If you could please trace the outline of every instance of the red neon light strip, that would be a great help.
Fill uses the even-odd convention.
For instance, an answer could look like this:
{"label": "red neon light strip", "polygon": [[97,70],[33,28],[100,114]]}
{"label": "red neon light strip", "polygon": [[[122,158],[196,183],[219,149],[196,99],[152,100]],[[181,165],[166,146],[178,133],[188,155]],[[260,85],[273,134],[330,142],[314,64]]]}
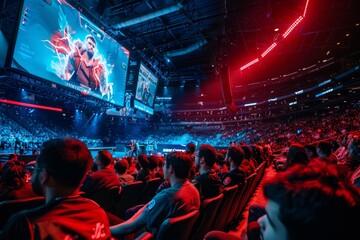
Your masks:
{"label": "red neon light strip", "polygon": [[264,58],[271,50],[277,46],[276,42],[275,44],[274,42],[270,47],[261,54],[261,57]]}
{"label": "red neon light strip", "polygon": [[4,103],[9,104],[15,105],[28,107],[41,109],[53,111],[60,112],[64,111],[60,108],[57,108],[45,106],[42,105],[32,104],[21,102],[14,101],[5,99],[5,100],[0,99],[0,102]]}
{"label": "red neon light strip", "polygon": [[[306,3],[304,9],[303,15],[298,17],[289,28],[285,31],[283,35],[283,39],[287,37],[291,32],[305,17],[310,0],[306,0]],[[278,44],[274,43],[270,46],[270,47],[261,54],[262,59],[263,58]],[[254,60],[245,65],[240,68],[241,71],[245,69],[255,63],[259,61],[258,57],[257,59]]]}
{"label": "red neon light strip", "polygon": [[307,0],[306,3],[303,15],[304,19],[305,17],[308,6],[309,0]]}
{"label": "red neon light strip", "polygon": [[286,38],[291,32],[303,19],[303,18],[302,16],[298,16],[300,17],[296,20],[295,21],[285,32],[282,36],[284,37],[282,38]]}
{"label": "red neon light strip", "polygon": [[256,63],[259,62],[259,59],[257,58],[255,59],[241,67],[240,70],[243,70]]}

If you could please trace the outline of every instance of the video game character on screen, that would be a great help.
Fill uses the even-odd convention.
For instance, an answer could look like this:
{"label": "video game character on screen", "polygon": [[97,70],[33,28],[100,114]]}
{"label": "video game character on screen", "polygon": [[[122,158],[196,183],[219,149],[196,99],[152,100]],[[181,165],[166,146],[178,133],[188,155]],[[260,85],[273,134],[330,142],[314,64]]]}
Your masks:
{"label": "video game character on screen", "polygon": [[65,67],[65,79],[71,83],[88,87],[93,91],[98,92],[102,95],[108,95],[109,98],[112,94],[112,83],[108,85],[107,78],[107,74],[105,69],[105,65],[101,62],[101,58],[95,58],[96,46],[96,41],[95,37],[91,35],[87,35],[85,39],[85,44],[78,40],[74,42],[74,48],[68,57],[67,63]]}

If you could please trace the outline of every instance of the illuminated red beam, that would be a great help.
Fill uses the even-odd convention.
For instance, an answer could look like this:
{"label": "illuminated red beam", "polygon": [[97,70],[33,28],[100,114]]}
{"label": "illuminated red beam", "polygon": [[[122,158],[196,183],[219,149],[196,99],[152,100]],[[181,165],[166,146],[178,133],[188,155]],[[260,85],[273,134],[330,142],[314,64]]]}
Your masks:
{"label": "illuminated red beam", "polygon": [[282,36],[284,37],[282,38],[286,38],[291,32],[303,19],[302,15],[301,17],[300,15],[294,22],[285,32]]}
{"label": "illuminated red beam", "polygon": [[304,10],[303,17],[305,18],[306,13],[308,6],[309,0],[307,0],[306,3]]}
{"label": "illuminated red beam", "polygon": [[60,112],[64,111],[60,108],[57,108],[51,107],[40,105],[27,103],[15,101],[4,99],[5,100],[1,99],[0,98],[0,102],[8,104],[16,105],[20,106],[24,106],[26,107],[42,109],[47,110],[59,112]]}
{"label": "illuminated red beam", "polygon": [[257,58],[255,59],[241,67],[240,69],[241,71],[258,62],[259,62],[259,59]]}
{"label": "illuminated red beam", "polygon": [[270,47],[261,54],[262,59],[263,58],[274,48],[275,48],[277,44],[275,43],[273,43]]}

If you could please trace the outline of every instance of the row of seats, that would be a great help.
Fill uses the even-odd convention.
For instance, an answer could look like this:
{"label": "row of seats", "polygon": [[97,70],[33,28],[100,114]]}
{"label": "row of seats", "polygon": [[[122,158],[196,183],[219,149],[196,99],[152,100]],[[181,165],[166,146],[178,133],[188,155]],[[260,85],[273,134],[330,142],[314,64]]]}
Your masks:
{"label": "row of seats", "polygon": [[[224,189],[223,193],[216,197],[203,200],[199,211],[194,211],[185,215],[166,219],[162,224],[156,238],[157,240],[172,239],[179,239],[202,240],[207,233],[212,230],[225,230],[233,225],[233,223],[238,221],[250,198],[263,176],[266,166],[266,162],[263,162],[256,170],[253,174],[247,177],[244,185],[235,185]],[[139,240],[145,240],[154,239],[150,233],[145,232],[136,239]]]}
{"label": "row of seats", "polygon": [[[240,219],[242,213],[249,199],[259,183],[265,171],[266,164],[264,161],[256,170],[253,174],[247,177],[244,185],[236,185],[224,189],[223,193],[216,197],[203,200],[199,211],[192,212],[182,216],[166,219],[161,226],[156,239],[189,239],[194,240],[203,239],[207,232],[214,230],[225,230],[235,222]],[[132,183],[124,186],[122,188],[116,187],[105,192],[97,192],[92,198],[107,211],[123,218],[126,210],[132,207],[140,204],[144,204],[151,200],[162,181],[159,177],[150,180],[145,184],[141,181]],[[11,215],[16,212],[26,209],[28,209],[43,205],[46,201],[42,196],[37,198],[17,200],[4,201],[0,203],[0,230]],[[144,233],[138,237],[139,240],[154,239],[150,233]]]}

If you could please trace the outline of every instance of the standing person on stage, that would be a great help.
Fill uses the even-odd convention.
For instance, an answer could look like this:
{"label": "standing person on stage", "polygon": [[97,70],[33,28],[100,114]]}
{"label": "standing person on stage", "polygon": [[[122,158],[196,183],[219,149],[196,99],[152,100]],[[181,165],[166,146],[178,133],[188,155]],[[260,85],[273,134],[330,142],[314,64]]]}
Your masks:
{"label": "standing person on stage", "polygon": [[139,144],[135,141],[137,140],[133,140],[133,142],[131,156],[134,156],[135,154],[135,158],[138,154],[139,148]]}
{"label": "standing person on stage", "polygon": [[12,216],[4,227],[0,233],[0,239],[99,239],[109,239],[111,235],[109,229],[109,223],[108,218],[104,211],[94,201],[80,197],[80,185],[84,178],[86,173],[90,170],[93,160],[90,152],[84,143],[79,140],[72,138],[66,137],[46,141],[43,145],[40,154],[37,159],[31,180],[33,189],[36,194],[45,196],[46,204],[40,207],[34,209],[22,211]]}

